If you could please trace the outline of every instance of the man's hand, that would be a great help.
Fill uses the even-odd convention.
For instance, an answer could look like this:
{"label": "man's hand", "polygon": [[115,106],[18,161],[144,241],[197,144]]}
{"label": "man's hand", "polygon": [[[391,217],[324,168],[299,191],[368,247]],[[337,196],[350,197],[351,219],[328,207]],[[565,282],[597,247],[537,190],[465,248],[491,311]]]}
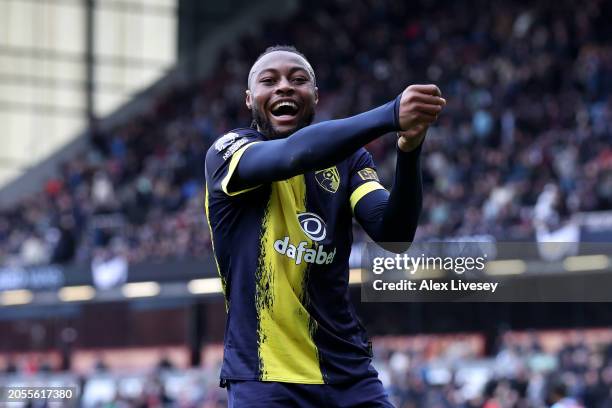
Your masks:
{"label": "man's hand", "polygon": [[422,142],[425,137],[427,132],[428,126],[422,124],[418,124],[413,129],[405,131],[397,132],[398,139],[397,144],[399,149],[404,152],[409,152],[417,148]]}
{"label": "man's hand", "polygon": [[402,131],[398,132],[398,148],[404,152],[408,152],[413,150],[419,146],[426,134],[429,125],[434,122],[446,103],[445,99],[441,97],[440,89],[434,85],[411,85],[404,90],[401,97],[399,112],[399,120]]}

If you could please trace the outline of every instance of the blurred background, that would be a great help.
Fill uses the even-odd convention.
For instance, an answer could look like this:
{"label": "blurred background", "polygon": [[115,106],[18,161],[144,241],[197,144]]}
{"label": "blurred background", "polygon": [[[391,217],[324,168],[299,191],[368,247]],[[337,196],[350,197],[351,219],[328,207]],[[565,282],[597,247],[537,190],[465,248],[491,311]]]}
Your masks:
{"label": "blurred background", "polygon": [[[612,275],[611,250],[583,254],[580,243],[612,242],[612,2],[600,0],[465,1],[319,0],[206,1],[188,0],[0,0],[0,385],[76,385],[81,389],[79,407],[226,407],[226,391],[217,386],[226,313],[203,209],[204,153],[215,139],[230,129],[251,124],[244,102],[247,73],[255,58],[270,44],[295,44],[314,66],[321,97],[316,121],[352,115],[387,101],[411,83],[437,83],[448,101],[444,114],[429,132],[423,155],[425,194],[417,241],[444,240],[479,242],[572,242],[558,253],[531,257],[516,253],[498,274],[518,275],[528,286],[531,279],[547,279],[584,289],[597,288],[612,295],[612,287],[600,286]],[[360,303],[358,257],[351,258],[351,296],[374,342],[374,365],[397,407],[545,407],[559,401],[557,406],[612,407],[612,307],[608,302],[508,303]],[[390,183],[395,159],[393,134],[369,144],[383,183]],[[356,254],[367,238],[357,225],[354,232]],[[542,278],[541,260],[552,263]]]}

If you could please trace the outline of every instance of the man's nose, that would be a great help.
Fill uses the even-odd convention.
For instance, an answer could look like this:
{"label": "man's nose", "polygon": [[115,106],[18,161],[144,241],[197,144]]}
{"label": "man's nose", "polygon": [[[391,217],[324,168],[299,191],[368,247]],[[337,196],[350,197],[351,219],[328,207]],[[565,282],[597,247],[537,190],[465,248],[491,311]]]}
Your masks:
{"label": "man's nose", "polygon": [[294,91],[293,86],[291,82],[288,78],[281,78],[277,84],[277,87],[276,92],[281,93],[289,93]]}

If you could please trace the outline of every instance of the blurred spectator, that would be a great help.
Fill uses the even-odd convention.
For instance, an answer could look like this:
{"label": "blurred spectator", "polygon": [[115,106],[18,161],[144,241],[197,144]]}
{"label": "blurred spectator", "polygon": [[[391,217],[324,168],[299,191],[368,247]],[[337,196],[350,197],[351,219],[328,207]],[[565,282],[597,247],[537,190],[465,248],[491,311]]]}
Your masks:
{"label": "blurred spectator", "polygon": [[158,371],[159,370],[171,370],[175,368],[169,357],[165,354],[160,360],[157,366]]}
{"label": "blurred spectator", "polygon": [[[449,103],[424,145],[424,208],[416,239],[487,234],[506,240],[578,239],[578,231],[570,220],[576,212],[612,209],[612,47],[610,27],[612,4],[605,0],[593,0],[579,6],[572,0],[523,2],[474,0],[438,6],[427,0],[405,3],[389,0],[348,2],[305,2],[295,15],[282,23],[268,24],[261,34],[247,36],[223,51],[211,76],[200,82],[175,88],[156,99],[152,110],[111,130],[96,125],[89,133],[92,149],[62,164],[59,177],[47,181],[42,192],[0,213],[0,263],[8,266],[51,262],[90,262],[100,248],[107,248],[117,236],[127,245],[130,262],[159,258],[201,256],[210,252],[208,230],[202,209],[203,159],[207,146],[229,129],[250,124],[250,114],[245,108],[243,90],[249,66],[266,46],[280,42],[294,44],[307,55],[316,70],[321,99],[316,120],[347,116],[387,101],[410,83],[434,82],[439,85]],[[389,136],[369,144],[383,182],[389,182],[394,164],[394,137]],[[355,231],[356,240],[367,239],[362,231]]]}
{"label": "blurred spectator", "polygon": [[562,383],[556,383],[551,386],[551,390],[549,392],[549,403],[552,404],[550,408],[583,408],[583,406],[577,402],[574,398],[568,397],[568,394],[566,385]]}
{"label": "blurred spectator", "polygon": [[[374,339],[374,364],[393,403],[399,408],[445,407],[450,408],[545,408],[610,408],[612,401],[612,362],[608,357],[610,331],[599,330],[587,339],[583,332],[547,333],[548,345],[545,350],[536,339],[538,333],[532,333],[530,341],[521,340],[521,336],[503,336],[497,354],[485,357],[478,345],[464,336],[393,337],[390,342],[384,338]],[[108,366],[98,357],[94,369],[83,378],[80,406],[89,407],[97,406],[134,407],[198,407],[215,408],[227,406],[225,390],[219,387],[218,377],[221,364],[220,352],[203,367],[181,370],[165,355],[153,366],[127,372]],[[4,372],[0,377],[0,387],[12,379],[20,384],[34,381],[77,382],[81,379],[69,373],[52,372],[46,358],[21,358],[21,369],[17,369],[13,359],[8,359]],[[533,364],[533,360],[545,356],[554,364]],[[500,370],[500,365],[508,361],[512,369]]]}

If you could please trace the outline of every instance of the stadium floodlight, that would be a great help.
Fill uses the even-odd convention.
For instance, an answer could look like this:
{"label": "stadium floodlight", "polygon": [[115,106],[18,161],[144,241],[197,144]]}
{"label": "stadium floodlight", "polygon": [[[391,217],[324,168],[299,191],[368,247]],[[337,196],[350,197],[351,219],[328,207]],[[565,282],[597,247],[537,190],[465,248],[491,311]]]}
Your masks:
{"label": "stadium floodlight", "polygon": [[147,282],[142,282],[128,283],[123,285],[121,290],[124,296],[128,298],[146,297],[157,296],[160,292],[160,285],[156,282],[151,281]]}
{"label": "stadium floodlight", "polygon": [[522,260],[517,259],[515,260],[503,260],[491,261],[486,264],[486,273],[490,275],[516,275],[524,273],[527,269],[526,262]]}
{"label": "stadium floodlight", "polygon": [[205,294],[222,293],[222,284],[220,278],[206,278],[204,279],[199,279],[191,280],[188,284],[188,290],[193,294]]}
{"label": "stadium floodlight", "polygon": [[27,304],[31,302],[33,298],[33,293],[28,290],[11,290],[0,293],[0,303],[4,306],[16,305]]}
{"label": "stadium floodlight", "polygon": [[91,300],[95,297],[96,293],[95,289],[91,286],[87,285],[80,286],[68,286],[61,288],[58,292],[58,298],[62,301],[66,302],[83,301]]}
{"label": "stadium floodlight", "polygon": [[610,259],[605,255],[584,255],[580,256],[571,256],[566,258],[563,263],[564,268],[568,271],[580,271],[599,270],[608,268],[610,265]]}

